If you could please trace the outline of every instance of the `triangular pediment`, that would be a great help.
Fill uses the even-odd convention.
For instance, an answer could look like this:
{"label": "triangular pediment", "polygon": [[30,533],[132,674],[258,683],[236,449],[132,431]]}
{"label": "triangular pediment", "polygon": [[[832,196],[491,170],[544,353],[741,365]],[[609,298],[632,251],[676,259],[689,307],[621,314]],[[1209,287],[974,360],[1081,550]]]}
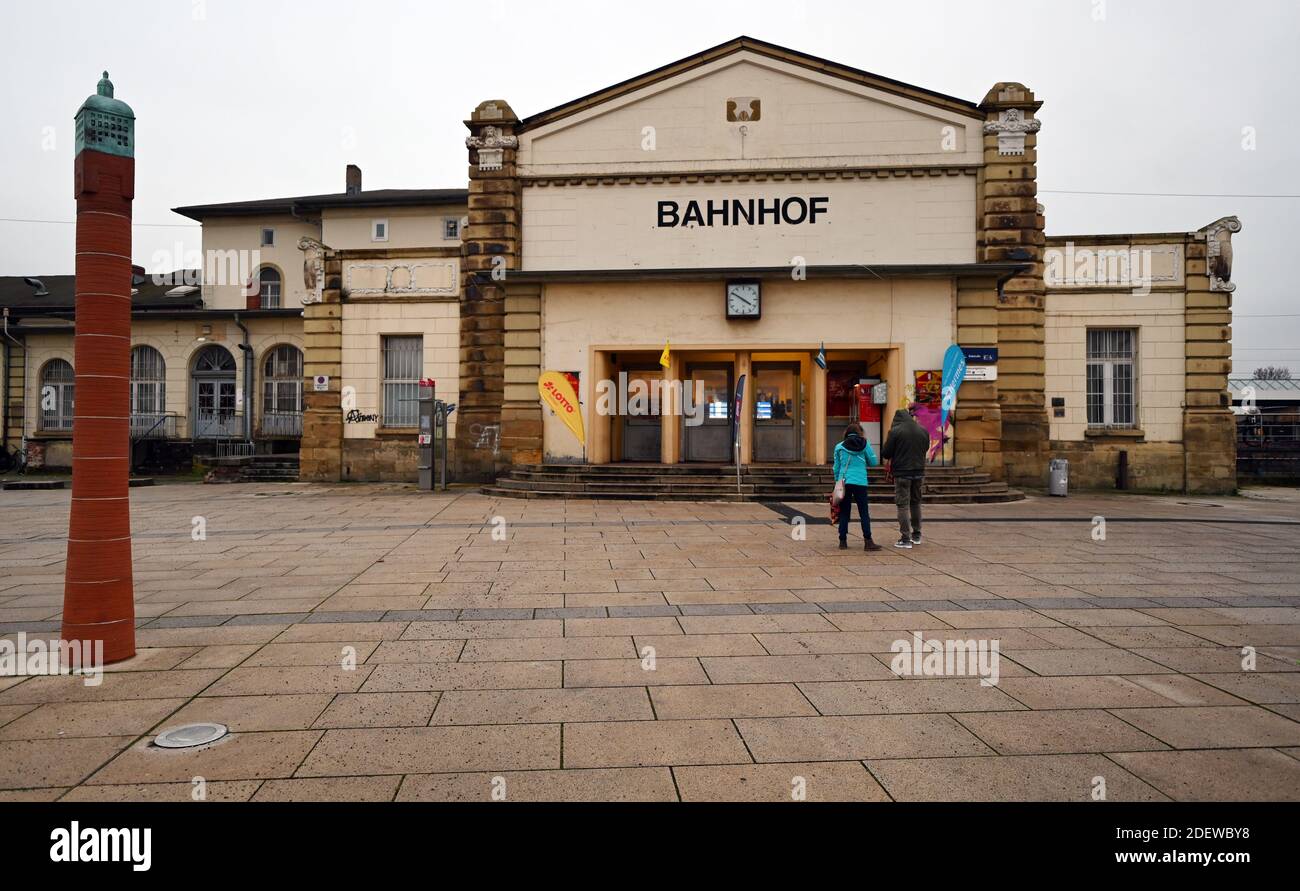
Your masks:
{"label": "triangular pediment", "polygon": [[741,39],[524,120],[520,128],[519,171],[526,176],[614,172],[642,172],[765,168],[776,169],[974,164],[980,160],[982,114],[970,103],[769,45]]}

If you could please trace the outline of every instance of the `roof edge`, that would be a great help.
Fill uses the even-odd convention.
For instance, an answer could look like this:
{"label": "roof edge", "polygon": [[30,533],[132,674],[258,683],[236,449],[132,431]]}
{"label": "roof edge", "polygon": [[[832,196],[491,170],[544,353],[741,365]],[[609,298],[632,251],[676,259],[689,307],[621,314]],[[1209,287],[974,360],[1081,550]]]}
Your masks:
{"label": "roof edge", "polygon": [[755,38],[742,35],[725,42],[524,118],[515,129],[517,133],[542,126],[572,115],[592,106],[618,97],[741,51],[750,50],[762,55],[878,88],[902,97],[924,102],[982,120],[985,116],[978,103],[945,94]]}

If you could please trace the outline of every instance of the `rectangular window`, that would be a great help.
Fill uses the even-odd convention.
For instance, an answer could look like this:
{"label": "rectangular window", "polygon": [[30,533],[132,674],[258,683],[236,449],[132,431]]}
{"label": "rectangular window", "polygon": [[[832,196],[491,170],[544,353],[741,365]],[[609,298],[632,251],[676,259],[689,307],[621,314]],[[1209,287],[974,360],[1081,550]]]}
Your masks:
{"label": "rectangular window", "polygon": [[446,218],[444,221],[444,239],[453,240],[459,239],[460,235],[460,222],[459,218]]}
{"label": "rectangular window", "polygon": [[270,227],[264,227],[261,231],[261,246],[266,247],[273,247],[275,244],[275,229]]}
{"label": "rectangular window", "polygon": [[386,336],[382,338],[383,368],[382,396],[383,400],[383,427],[416,427],[418,422],[418,412],[419,382],[422,377],[423,339],[420,335]]}
{"label": "rectangular window", "polygon": [[388,221],[386,220],[372,220],[372,241],[377,242],[387,242],[389,230],[388,225]]}
{"label": "rectangular window", "polygon": [[1088,329],[1087,334],[1087,350],[1086,391],[1088,425],[1094,427],[1132,428],[1136,426],[1135,369],[1136,332],[1130,329]]}

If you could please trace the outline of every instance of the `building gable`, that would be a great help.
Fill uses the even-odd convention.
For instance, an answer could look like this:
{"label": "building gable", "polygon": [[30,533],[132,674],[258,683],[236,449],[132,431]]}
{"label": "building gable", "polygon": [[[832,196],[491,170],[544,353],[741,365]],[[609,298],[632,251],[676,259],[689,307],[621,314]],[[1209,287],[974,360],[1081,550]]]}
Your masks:
{"label": "building gable", "polygon": [[910,95],[890,81],[861,73],[852,76],[829,67],[815,69],[747,44],[732,52],[665,74],[531,118],[520,129],[518,163],[522,177],[772,169],[849,168],[979,164],[982,150],[982,116],[972,107],[917,90]]}

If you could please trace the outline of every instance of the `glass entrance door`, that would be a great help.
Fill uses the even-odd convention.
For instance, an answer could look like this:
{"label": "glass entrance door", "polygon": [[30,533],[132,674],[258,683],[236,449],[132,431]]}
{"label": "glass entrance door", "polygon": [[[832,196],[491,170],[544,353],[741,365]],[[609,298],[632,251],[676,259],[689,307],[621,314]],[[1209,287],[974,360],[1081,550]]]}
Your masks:
{"label": "glass entrance door", "polygon": [[[660,387],[663,376],[662,370],[657,369],[627,370],[628,406],[623,418],[621,459],[625,461],[658,463],[661,459],[661,420],[659,415],[651,412],[650,394]],[[632,394],[639,391],[644,394],[644,399],[631,399]]]}
{"label": "glass entrance door", "polygon": [[783,365],[779,366],[754,364],[754,444],[753,453],[755,463],[780,462],[798,462],[801,457],[801,436],[799,386],[800,382],[798,366]]}
{"label": "glass entrance door", "polygon": [[196,438],[212,438],[233,436],[240,432],[236,411],[236,383],[234,379],[213,379],[196,379],[194,401],[196,414],[194,434]]}
{"label": "glass entrance door", "polygon": [[695,417],[683,416],[684,456],[687,462],[727,463],[733,461],[731,436],[732,406],[731,365],[688,365],[683,386],[689,390]]}

